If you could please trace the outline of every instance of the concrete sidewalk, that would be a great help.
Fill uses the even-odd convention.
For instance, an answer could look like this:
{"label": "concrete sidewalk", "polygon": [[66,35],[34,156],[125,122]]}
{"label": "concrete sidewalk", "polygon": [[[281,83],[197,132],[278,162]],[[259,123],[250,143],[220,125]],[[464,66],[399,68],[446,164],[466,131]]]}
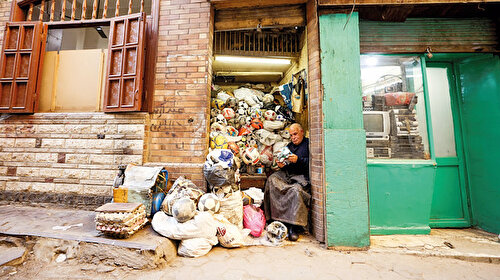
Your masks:
{"label": "concrete sidewalk", "polygon": [[[500,243],[496,235],[473,229],[446,229],[432,230],[431,235],[406,235],[372,236],[370,250],[362,252],[338,252],[325,249],[323,245],[306,235],[301,237],[297,243],[287,242],[281,247],[248,247],[236,249],[226,249],[216,245],[207,256],[195,259],[176,257],[176,244],[156,233],[148,226],[130,238],[125,240],[107,238],[94,229],[94,212],[80,210],[34,207],[18,205],[2,205],[0,209],[0,233],[5,241],[14,238],[25,240],[26,252],[31,252],[31,255],[24,254],[30,268],[35,271],[39,265],[41,276],[50,271],[56,275],[58,270],[63,267],[67,270],[75,270],[89,276],[93,273],[117,271],[115,276],[124,277],[138,275],[126,269],[144,269],[142,275],[148,275],[160,279],[166,276],[182,279],[198,279],[195,274],[210,270],[219,271],[218,275],[225,279],[239,279],[241,275],[263,279],[282,279],[278,273],[276,277],[267,277],[274,268],[263,266],[266,262],[270,264],[283,262],[284,267],[276,271],[285,275],[290,268],[301,273],[297,275],[307,275],[307,268],[300,265],[300,259],[309,264],[309,268],[320,268],[322,263],[328,268],[327,260],[343,263],[348,261],[350,267],[354,266],[359,267],[369,263],[376,265],[384,264],[378,258],[382,256],[398,265],[401,260],[417,260],[425,267],[431,259],[439,258],[441,263],[457,264],[458,260],[492,265],[496,276],[500,276]],[[240,272],[229,272],[223,267],[240,267]],[[56,262],[60,255],[64,255],[64,261]],[[253,263],[263,264],[258,269],[252,266]],[[17,276],[26,275],[21,268]],[[287,268],[286,259],[292,266]],[[155,267],[160,267],[154,270],[145,270]],[[50,273],[43,277],[51,278]],[[45,272],[46,265],[51,268]],[[243,268],[248,267],[248,271]]]}

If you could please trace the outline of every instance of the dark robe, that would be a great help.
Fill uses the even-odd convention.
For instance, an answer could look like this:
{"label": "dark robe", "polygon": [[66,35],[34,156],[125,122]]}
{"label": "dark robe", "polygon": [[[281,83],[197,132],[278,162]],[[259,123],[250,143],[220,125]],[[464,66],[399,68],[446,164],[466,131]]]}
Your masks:
{"label": "dark robe", "polygon": [[311,197],[309,193],[309,150],[308,146],[309,142],[305,137],[302,142],[298,145],[291,143],[288,146],[291,152],[297,155],[298,159],[296,163],[291,163],[285,166],[280,170],[269,176],[266,183],[264,201],[264,208],[267,220],[275,220],[294,225],[303,226],[307,226],[308,220],[308,207],[310,203]]}

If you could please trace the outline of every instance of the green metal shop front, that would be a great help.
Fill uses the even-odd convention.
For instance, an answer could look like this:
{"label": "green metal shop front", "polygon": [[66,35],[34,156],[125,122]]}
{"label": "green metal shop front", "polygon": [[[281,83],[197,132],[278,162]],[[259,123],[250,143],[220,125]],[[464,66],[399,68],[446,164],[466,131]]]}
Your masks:
{"label": "green metal shop front", "polygon": [[[419,41],[419,32],[429,29],[423,19],[401,23],[385,24],[386,37],[382,34],[365,37],[373,25],[360,20],[354,12],[345,28],[348,14],[328,14],[320,16],[320,38],[322,53],[322,78],[324,86],[324,99],[327,103],[332,100],[343,101],[341,110],[357,114],[363,119],[366,132],[366,165],[357,167],[366,170],[369,207],[366,211],[369,216],[369,225],[358,224],[358,228],[369,227],[370,234],[428,234],[431,227],[463,227],[476,226],[496,233],[500,231],[500,206],[496,198],[500,197],[500,172],[494,171],[500,159],[500,146],[492,143],[500,136],[500,61],[498,55],[467,53],[454,54],[432,53],[431,49],[405,53],[404,47],[399,46],[400,54],[384,55],[383,47],[377,45],[393,41],[392,46],[397,47],[399,37],[391,35],[411,32],[412,28],[419,31],[404,38]],[[346,60],[361,62],[359,68],[348,71],[353,75],[360,73],[359,87],[350,86],[349,98],[341,94],[343,83],[352,84],[353,78],[333,84],[324,81],[346,71],[346,67],[333,63]],[[338,171],[327,169],[327,213],[341,213],[341,205],[331,203],[343,195],[341,187],[330,184],[340,182]],[[326,163],[341,163],[343,159],[328,152],[328,147],[334,151],[339,143],[325,137]],[[476,47],[492,48],[485,38],[489,33],[485,31],[475,39]],[[324,106],[325,118],[325,131],[328,132],[328,120],[339,113]],[[360,46],[360,55],[342,52],[342,48],[355,48]],[[343,230],[337,229],[335,234],[328,230],[328,238],[333,241]],[[439,20],[431,19],[432,30],[438,30]],[[345,148],[345,142],[360,143],[354,139],[344,139],[340,146]],[[475,26],[489,26],[489,21],[478,21]],[[327,218],[327,227],[336,225],[335,221]],[[428,35],[436,40],[446,35],[441,34]],[[362,101],[362,109],[353,101],[355,97]],[[384,118],[390,123],[390,133],[386,130]],[[359,202],[359,197],[349,197],[350,201]],[[445,42],[440,49],[447,50]],[[333,40],[341,41],[336,45]],[[359,32],[358,39],[353,38]],[[388,53],[396,52],[392,48]],[[449,24],[449,19],[442,22]]]}

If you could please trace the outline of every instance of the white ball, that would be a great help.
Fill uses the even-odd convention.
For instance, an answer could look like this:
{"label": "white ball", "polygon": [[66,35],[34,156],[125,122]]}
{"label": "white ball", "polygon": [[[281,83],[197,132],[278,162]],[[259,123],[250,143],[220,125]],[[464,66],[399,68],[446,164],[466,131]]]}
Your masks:
{"label": "white ball", "polygon": [[215,194],[211,193],[205,193],[200,199],[198,205],[198,210],[201,211],[208,211],[212,213],[216,213],[219,211],[220,207],[220,201],[218,197]]}
{"label": "white ball", "polygon": [[181,198],[173,204],[172,209],[172,213],[174,217],[178,222],[183,223],[189,220],[195,216],[196,212],[196,207],[194,203],[191,199],[187,198]]}

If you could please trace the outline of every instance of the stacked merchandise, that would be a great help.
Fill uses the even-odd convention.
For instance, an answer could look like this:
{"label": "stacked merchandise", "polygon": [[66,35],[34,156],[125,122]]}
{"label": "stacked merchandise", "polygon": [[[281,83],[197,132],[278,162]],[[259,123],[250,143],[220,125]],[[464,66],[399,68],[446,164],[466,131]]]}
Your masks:
{"label": "stacked merchandise", "polygon": [[[424,150],[422,142],[422,138],[419,134],[418,127],[418,122],[415,107],[418,100],[415,93],[405,92],[395,92],[391,93],[386,93],[382,95],[372,95],[373,107],[374,111],[389,111],[391,122],[391,135],[389,141],[367,141],[367,147],[371,147],[375,149],[374,157],[384,157],[414,159],[424,159]],[[386,154],[385,150],[389,151]]]}
{"label": "stacked merchandise", "polygon": [[147,222],[146,215],[146,207],[140,203],[108,203],[95,210],[97,213],[95,219],[96,225],[96,229],[104,233],[104,234],[119,238],[127,238],[139,230]]}
{"label": "stacked merchandise", "polygon": [[288,125],[294,122],[293,114],[287,106],[281,105],[272,94],[266,94],[259,90],[243,87],[230,92],[226,92],[219,89],[214,91],[216,97],[212,99],[211,106],[210,149],[230,149],[235,157],[235,163],[242,173],[261,173],[262,168],[277,170],[276,156],[290,141]]}

